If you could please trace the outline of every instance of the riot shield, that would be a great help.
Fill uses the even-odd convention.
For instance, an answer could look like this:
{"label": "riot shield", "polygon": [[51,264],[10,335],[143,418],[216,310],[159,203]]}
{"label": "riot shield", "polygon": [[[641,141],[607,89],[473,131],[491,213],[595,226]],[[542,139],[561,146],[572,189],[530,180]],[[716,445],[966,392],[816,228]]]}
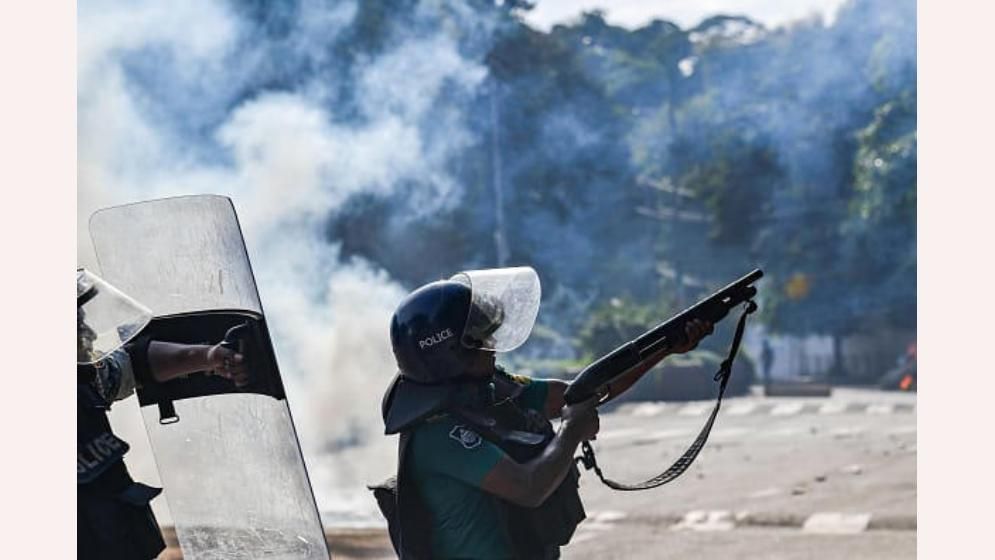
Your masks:
{"label": "riot shield", "polygon": [[137,390],[143,417],[184,557],[189,560],[232,558],[326,559],[330,558],[235,211],[229,198],[218,196],[189,196],[144,202],[100,210],[91,217],[90,230],[102,277],[150,308],[155,316],[146,331],[154,341],[213,344],[225,339],[247,358],[250,383],[239,388],[225,378],[199,373],[164,383],[151,383]]}

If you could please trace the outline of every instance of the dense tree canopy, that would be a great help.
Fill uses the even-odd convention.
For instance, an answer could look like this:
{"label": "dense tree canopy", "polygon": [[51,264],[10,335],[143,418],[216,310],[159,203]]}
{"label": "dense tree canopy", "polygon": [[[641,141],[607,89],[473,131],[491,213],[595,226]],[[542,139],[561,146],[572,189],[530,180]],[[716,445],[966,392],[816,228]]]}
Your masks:
{"label": "dense tree canopy", "polygon": [[[678,307],[758,265],[766,268],[764,319],[774,331],[841,335],[884,327],[915,328],[916,93],[915,2],[849,1],[830,26],[815,18],[772,31],[744,17],[715,16],[688,30],[662,20],[633,31],[609,25],[597,11],[545,33],[530,28],[516,17],[529,3],[469,3],[493,33],[483,44],[470,33],[461,34],[461,48],[487,65],[488,77],[473,99],[452,100],[467,106],[476,139],[450,166],[463,187],[460,202],[445,210],[421,216],[396,200],[363,194],[329,219],[329,236],[343,242],[344,255],[363,254],[411,286],[461,268],[527,263],[538,268],[547,288],[546,328],[579,333],[598,310],[642,307],[656,311]],[[358,58],[364,49],[379,49],[408,18],[420,17],[414,1],[395,11],[363,6],[357,22],[365,39],[349,46]],[[418,250],[418,240],[445,239],[444,249]]]}

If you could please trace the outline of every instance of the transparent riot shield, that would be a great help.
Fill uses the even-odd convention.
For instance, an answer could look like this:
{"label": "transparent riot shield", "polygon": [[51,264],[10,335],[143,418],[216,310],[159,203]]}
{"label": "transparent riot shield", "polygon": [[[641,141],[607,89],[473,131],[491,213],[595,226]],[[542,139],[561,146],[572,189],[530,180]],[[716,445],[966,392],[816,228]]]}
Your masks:
{"label": "transparent riot shield", "polygon": [[150,384],[138,390],[139,403],[184,557],[188,560],[211,559],[329,559],[329,554],[234,208],[229,198],[217,196],[190,196],[151,201],[100,210],[90,219],[90,229],[102,277],[151,309],[155,317],[145,332],[155,341],[212,344],[225,340],[238,347],[248,361],[249,384],[239,388],[225,378],[199,373],[164,383]]}

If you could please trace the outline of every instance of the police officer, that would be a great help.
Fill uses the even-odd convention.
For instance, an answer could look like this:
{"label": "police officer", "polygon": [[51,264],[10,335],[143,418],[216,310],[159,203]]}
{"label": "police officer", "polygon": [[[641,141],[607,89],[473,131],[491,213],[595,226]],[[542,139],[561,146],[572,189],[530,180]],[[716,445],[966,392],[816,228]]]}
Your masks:
{"label": "police officer", "polygon": [[761,358],[763,370],[763,377],[764,385],[766,386],[770,385],[771,379],[771,373],[774,356],[773,349],[768,339],[764,338],[762,345]]}
{"label": "police officer", "polygon": [[[397,477],[373,489],[389,523],[393,545],[401,558],[556,558],[585,514],[577,491],[579,474],[573,456],[580,442],[594,438],[598,431],[597,398],[568,407],[563,400],[566,382],[511,375],[496,364],[496,353],[515,349],[529,336],[538,311],[540,292],[536,271],[524,267],[463,272],[446,281],[433,282],[416,290],[401,302],[391,321],[391,340],[399,372],[384,395],[383,412],[387,434],[400,433]],[[668,353],[687,352],[712,330],[709,324],[696,321],[688,326],[686,346],[659,352],[655,359],[617,380],[602,398],[611,399],[627,389]],[[556,431],[550,422],[555,417],[562,420]]]}
{"label": "police officer", "polygon": [[198,371],[211,371],[241,385],[248,381],[242,355],[219,345],[189,345],[150,340],[141,334],[151,318],[151,312],[89,271],[81,269],[77,271],[77,414],[78,446],[77,451],[78,559],[145,560],[156,557],[165,546],[149,502],[162,490],[132,480],[123,460],[129,445],[113,434],[107,415],[112,402],[129,396],[137,386],[147,383],[162,382]]}

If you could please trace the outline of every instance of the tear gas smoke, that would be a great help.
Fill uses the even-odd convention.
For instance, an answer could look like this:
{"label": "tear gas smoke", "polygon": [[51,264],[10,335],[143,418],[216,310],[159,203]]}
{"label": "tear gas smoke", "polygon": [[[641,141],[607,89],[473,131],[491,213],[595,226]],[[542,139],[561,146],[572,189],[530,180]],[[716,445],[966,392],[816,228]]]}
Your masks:
{"label": "tear gas smoke", "polygon": [[[499,260],[536,266],[547,288],[538,335],[515,356],[577,358],[574,338],[596,307],[617,296],[652,302],[673,297],[667,274],[716,283],[763,262],[763,244],[839,228],[851,186],[854,135],[874,120],[876,108],[915,84],[915,2],[846,1],[830,26],[816,19],[774,29],[739,18],[711,18],[692,31],[658,20],[630,34],[592,14],[542,35],[524,27],[498,3],[430,0],[384,4],[352,1],[132,3],[97,0],[78,6],[78,261],[93,266],[85,220],[98,207],[178,194],[214,193],[232,196],[241,220],[319,506],[325,515],[365,512],[378,519],[363,485],[387,475],[394,463],[393,441],[383,437],[378,401],[395,368],[386,337],[389,315],[406,290],[458,268],[489,267]],[[717,138],[722,148],[759,201],[736,244],[712,244],[704,222],[665,224],[639,216],[639,207],[675,204],[681,217],[704,213],[700,192],[693,207],[643,187],[646,178],[678,184],[690,162],[710,160]],[[836,281],[840,293],[831,308],[799,306],[808,315],[852,323],[877,297]],[[867,245],[865,263],[887,263],[910,229],[905,221]],[[893,275],[883,293],[909,296],[908,275]],[[136,443],[144,432],[132,423],[121,431]],[[823,273],[828,258],[803,265]],[[913,108],[898,130],[915,127]],[[126,402],[114,409],[119,418],[133,407]],[[504,200],[503,214],[493,208],[497,194]],[[758,168],[740,173],[740,160]]]}
{"label": "tear gas smoke", "polygon": [[[388,48],[362,55],[354,64],[330,53],[359,11],[353,2],[330,6],[309,1],[260,14],[240,13],[230,5],[213,2],[136,5],[100,1],[79,6],[78,145],[78,258],[82,265],[95,265],[86,226],[89,215],[99,207],[173,195],[211,193],[230,195],[239,214],[321,512],[370,514],[374,507],[363,486],[389,471],[394,442],[382,437],[379,399],[395,369],[387,335],[390,314],[406,291],[376,266],[358,257],[340,261],[338,246],[325,240],[322,229],[329,213],[355,192],[390,193],[400,185],[418,184],[411,207],[426,213],[456,202],[460,193],[445,169],[446,161],[473,138],[465,130],[459,97],[472,94],[487,74],[481,63],[464,58],[452,34],[427,26],[420,11],[410,14],[411,28],[395,31]],[[144,439],[135,414],[122,413],[133,401],[116,406],[115,422],[130,440]],[[151,469],[136,451],[128,461],[139,476]],[[442,21],[469,17],[469,13],[451,9]],[[486,21],[470,26],[452,25],[456,29],[487,29]],[[294,83],[273,85],[293,71]],[[370,468],[375,455],[383,473]],[[283,32],[273,31],[277,23],[288,27]],[[436,103],[443,92],[450,103]]]}

